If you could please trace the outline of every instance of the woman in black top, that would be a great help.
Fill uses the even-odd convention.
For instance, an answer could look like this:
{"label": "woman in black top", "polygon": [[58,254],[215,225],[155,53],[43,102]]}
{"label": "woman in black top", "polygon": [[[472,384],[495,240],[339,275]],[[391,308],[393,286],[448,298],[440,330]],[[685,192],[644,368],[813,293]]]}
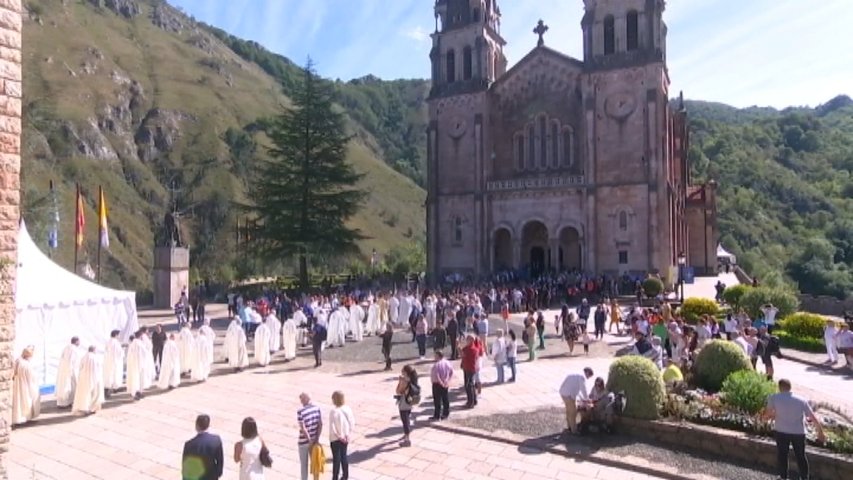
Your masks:
{"label": "woman in black top", "polygon": [[434,351],[442,350],[446,347],[447,339],[447,333],[444,327],[443,320],[438,320],[437,324],[432,333],[433,337],[433,341]]}
{"label": "woman in black top", "polygon": [[385,371],[391,370],[391,357],[390,357],[392,345],[393,331],[393,327],[390,321],[386,323],[386,329],[380,336],[382,339],[382,352],[384,356],[385,360]]}

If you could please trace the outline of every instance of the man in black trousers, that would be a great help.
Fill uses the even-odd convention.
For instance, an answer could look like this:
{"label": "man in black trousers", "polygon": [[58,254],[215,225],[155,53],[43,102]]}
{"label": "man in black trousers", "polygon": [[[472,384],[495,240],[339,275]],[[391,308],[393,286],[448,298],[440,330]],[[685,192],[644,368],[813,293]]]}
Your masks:
{"label": "man in black trousers", "polygon": [[222,476],[224,462],[222,442],[218,435],[207,433],[210,423],[210,416],[202,414],[197,417],[195,424],[197,435],[185,443],[182,458],[182,480],[217,480]]}
{"label": "man in black trousers", "polygon": [[160,369],[165,343],[167,339],[167,335],[163,329],[161,324],[157,324],[151,336],[155,366],[158,373]]}

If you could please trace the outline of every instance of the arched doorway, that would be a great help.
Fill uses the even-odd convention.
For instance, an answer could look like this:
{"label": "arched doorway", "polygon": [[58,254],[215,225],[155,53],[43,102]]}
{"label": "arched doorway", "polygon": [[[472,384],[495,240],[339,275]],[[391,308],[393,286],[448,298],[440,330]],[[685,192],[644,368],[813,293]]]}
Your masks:
{"label": "arched doorway", "polygon": [[546,271],[549,261],[547,253],[548,247],[548,233],[547,228],[542,222],[536,221],[530,221],[524,227],[522,233],[522,264],[529,269],[531,276],[537,277]]}
{"label": "arched doorway", "polygon": [[505,228],[501,228],[494,232],[494,260],[493,267],[494,271],[505,271],[513,268],[512,236],[510,231]]}
{"label": "arched doorway", "polygon": [[558,263],[560,270],[582,270],[580,234],[576,228],[572,227],[565,227],[560,231],[559,242],[559,261]]}

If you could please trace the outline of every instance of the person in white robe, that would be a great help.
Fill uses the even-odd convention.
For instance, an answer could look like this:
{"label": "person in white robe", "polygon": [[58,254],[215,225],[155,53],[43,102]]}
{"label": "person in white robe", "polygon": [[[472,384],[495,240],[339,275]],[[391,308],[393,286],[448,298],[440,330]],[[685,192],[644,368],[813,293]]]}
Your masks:
{"label": "person in white robe", "polygon": [[298,332],[297,321],[293,318],[292,318],[285,321],[282,330],[282,345],[284,353],[284,358],[287,360],[291,360],[296,357]]}
{"label": "person in white robe", "polygon": [[237,369],[238,372],[249,365],[247,346],[247,338],[239,318],[235,318],[230,324],[226,332],[225,341],[225,346],[229,367]]}
{"label": "person in white robe", "polygon": [[431,331],[435,328],[436,324],[437,308],[437,300],[434,295],[430,294],[425,300],[423,305],[425,313],[425,317],[428,325],[428,330]]}
{"label": "person in white robe", "polygon": [[147,328],[143,328],[141,331],[141,339],[147,355],[143,358],[143,366],[142,389],[148,389],[152,387],[156,378],[157,373],[153,353],[153,342],[147,332]]}
{"label": "person in white robe", "polygon": [[292,321],[293,320],[297,328],[297,345],[306,346],[307,342],[307,327],[308,321],[307,317],[301,308],[297,308],[293,315]]}
{"label": "person in white robe", "polygon": [[406,295],[401,298],[400,302],[398,319],[399,325],[405,326],[409,326],[409,320],[411,315],[413,303],[413,297],[410,295]]}
{"label": "person in white robe", "polygon": [[[328,314],[327,323],[327,339],[325,343],[328,348],[333,348],[339,346],[338,337],[338,332],[340,328],[340,323],[343,319],[337,310]],[[318,321],[319,323],[323,316],[318,316]]]}
{"label": "person in white robe", "polygon": [[281,348],[281,335],[282,323],[273,312],[266,317],[265,322],[270,331],[270,344],[269,349],[271,353],[278,352]]}
{"label": "person in white robe", "polygon": [[182,368],[181,363],[181,358],[179,345],[175,338],[175,334],[171,334],[164,343],[163,353],[159,377],[157,386],[161,389],[174,389],[180,385]]}
{"label": "person in white robe", "polygon": [[104,381],[105,395],[107,398],[111,395],[122,385],[124,377],[124,351],[118,337],[121,331],[117,330],[113,330],[110,334],[110,338],[107,342],[105,349],[104,364]]}
{"label": "person in white robe", "polygon": [[380,308],[378,303],[371,303],[368,308],[367,313],[367,322],[365,328],[365,333],[367,336],[378,335],[380,331]]}
{"label": "person in white robe", "polygon": [[55,388],[56,404],[58,408],[68,408],[72,406],[81,361],[83,354],[79,346],[79,338],[75,336],[71,339],[71,343],[65,347],[61,355],[58,366]]}
{"label": "person in white robe", "polygon": [[199,328],[199,333],[204,335],[205,340],[209,343],[209,349],[207,350],[208,360],[208,365],[212,365],[215,359],[214,356],[215,346],[216,332],[210,326],[210,319],[205,318],[203,325]]}
{"label": "person in white robe", "polygon": [[96,352],[94,346],[90,346],[87,353],[82,357],[79,375],[74,398],[72,410],[74,412],[89,414],[94,413],[100,410],[104,401],[104,381],[103,374],[104,370],[100,356]]}
{"label": "person in white robe", "polygon": [[340,313],[340,320],[338,326],[338,340],[341,346],[345,346],[347,336],[349,332],[350,324],[350,313],[348,307],[341,303],[335,310]]}
{"label": "person in white robe", "polygon": [[126,379],[127,391],[136,401],[142,398],[142,391],[145,387],[144,384],[146,373],[146,361],[149,354],[142,339],[143,334],[139,332],[129,345],[127,353],[127,372]]}
{"label": "person in white robe", "polygon": [[33,367],[30,361],[34,353],[34,346],[28,346],[23,351],[21,355],[16,361],[14,365],[13,377],[11,421],[13,425],[18,425],[27,423],[38,417],[40,413],[41,400],[39,387]]}
{"label": "person in white robe", "polygon": [[207,338],[207,334],[204,329],[200,329],[196,341],[196,348],[195,363],[192,367],[192,380],[201,382],[206,381],[209,376],[211,368],[213,355],[211,343]]}
{"label": "person in white robe", "polygon": [[271,358],[270,351],[271,333],[269,327],[264,323],[260,323],[255,331],[254,338],[254,350],[253,354],[255,360],[258,365],[264,367],[269,365]]}
{"label": "person in white robe", "polygon": [[398,326],[398,321],[400,305],[400,301],[396,295],[392,295],[388,303],[389,319],[393,325]]}
{"label": "person in white robe", "polygon": [[180,354],[180,360],[181,374],[189,372],[194,364],[194,360],[196,343],[195,338],[188,325],[185,324],[180,331],[180,335],[177,341]]}
{"label": "person in white robe", "polygon": [[355,302],[349,309],[349,327],[354,341],[359,342],[363,341],[364,331],[364,326],[365,312],[362,306]]}

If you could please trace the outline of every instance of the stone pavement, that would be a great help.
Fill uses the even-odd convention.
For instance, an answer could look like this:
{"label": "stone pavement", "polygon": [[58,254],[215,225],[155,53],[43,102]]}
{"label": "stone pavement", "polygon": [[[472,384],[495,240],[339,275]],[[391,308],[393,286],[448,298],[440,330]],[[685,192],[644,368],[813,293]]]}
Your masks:
{"label": "stone pavement", "polygon": [[[131,402],[124,393],[104,410],[90,417],[50,416],[13,432],[8,460],[9,478],[70,480],[83,479],[179,479],[179,462],[183,442],[193,435],[193,421],[198,412],[212,415],[212,431],[223,436],[227,462],[225,478],[236,478],[236,464],[228,458],[239,433],[241,419],[253,415],[274,458],[274,467],[266,478],[297,478],[298,464],[295,417],[300,391],[308,391],[327,414],[333,390],[343,390],[357,418],[356,437],[350,446],[351,478],[357,480],[431,478],[532,480],[553,478],[610,479],[658,478],[589,461],[529,450],[494,440],[424,427],[431,408],[424,404],[413,431],[411,448],[397,445],[402,432],[392,395],[397,373],[380,372],[380,364],[329,363],[319,370],[310,369],[310,361],[303,357],[291,363],[213,377],[203,384],[185,386],[170,392],[151,392],[140,402]],[[599,373],[606,373],[608,359],[576,358],[546,360],[520,365],[518,383],[486,388],[477,410],[468,411],[454,410],[450,418],[561,405],[557,390],[564,375],[590,365]],[[490,382],[496,373],[486,368],[483,381]],[[426,364],[418,369],[426,374]],[[453,399],[456,408],[462,400]]]}

